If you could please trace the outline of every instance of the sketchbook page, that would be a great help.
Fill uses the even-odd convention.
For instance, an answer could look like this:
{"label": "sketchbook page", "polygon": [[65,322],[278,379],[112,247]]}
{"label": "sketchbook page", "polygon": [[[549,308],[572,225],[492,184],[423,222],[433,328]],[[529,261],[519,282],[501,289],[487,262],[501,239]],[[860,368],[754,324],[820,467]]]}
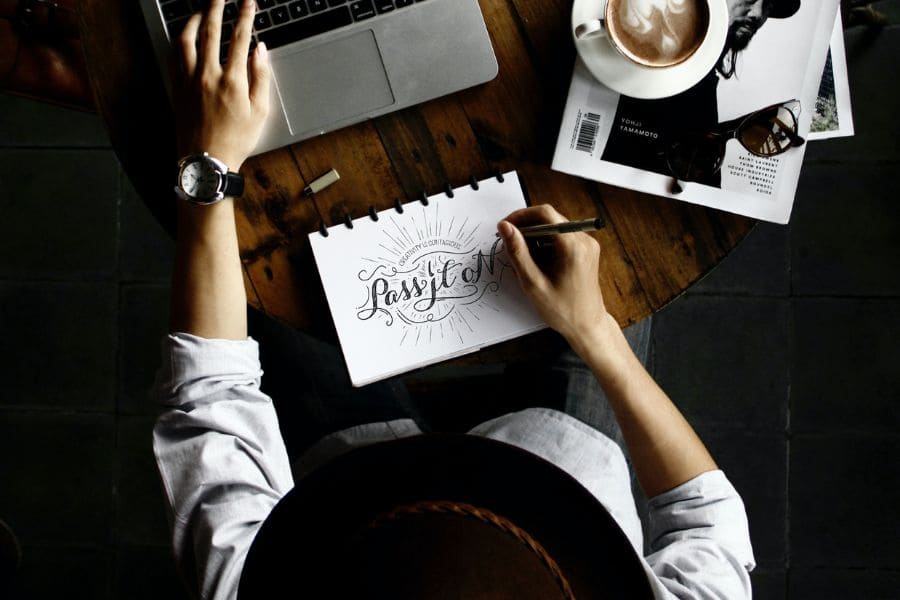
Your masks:
{"label": "sketchbook page", "polygon": [[808,139],[812,141],[840,137],[849,137],[855,134],[853,121],[842,20],[839,10],[832,36],[829,53],[821,81],[813,119]]}
{"label": "sketchbook page", "polygon": [[672,193],[673,176],[666,156],[673,140],[667,139],[667,123],[684,117],[690,105],[694,118],[703,121],[695,126],[711,129],[722,123],[735,120],[767,106],[798,98],[802,104],[797,128],[802,138],[808,133],[838,9],[838,0],[804,1],[790,18],[766,20],[748,45],[736,58],[734,75],[728,76],[715,70],[692,89],[671,98],[645,102],[619,95],[595,80],[580,59],[576,63],[552,163],[555,170],[635,190],[783,224],[789,221],[806,146],[793,148],[781,155],[765,158],[752,155],[735,138],[727,141],[721,167],[702,182],[683,182],[681,194]]}
{"label": "sketchbook page", "polygon": [[518,177],[514,171],[503,176],[503,183],[494,178],[480,182],[477,192],[470,185],[455,189],[452,197],[442,193],[429,197],[427,205],[417,201],[404,205],[402,213],[392,209],[379,212],[377,221],[367,216],[354,220],[352,229],[342,224],[329,228],[327,238],[316,231],[309,237],[353,386],[360,386],[546,327],[523,295],[504,248],[496,234],[496,224],[513,211],[527,206]]}

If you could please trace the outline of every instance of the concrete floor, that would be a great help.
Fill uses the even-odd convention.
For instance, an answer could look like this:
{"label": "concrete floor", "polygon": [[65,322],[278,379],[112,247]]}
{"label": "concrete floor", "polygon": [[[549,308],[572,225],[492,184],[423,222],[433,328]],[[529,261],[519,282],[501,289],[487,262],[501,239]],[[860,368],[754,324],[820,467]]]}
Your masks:
{"label": "concrete floor", "polygon": [[[898,476],[900,349],[895,341],[900,330],[900,128],[897,117],[900,63],[900,27],[891,26],[873,38],[857,28],[847,35],[857,137],[810,144],[790,227],[762,224],[710,275],[655,317],[655,376],[689,418],[745,498],[758,565],[753,576],[757,598],[900,598],[900,480]],[[164,332],[172,245],[141,204],[121,172],[98,118],[0,95],[0,380],[7,381],[0,392],[0,517],[16,531],[24,547],[24,560],[11,596],[18,598],[184,598],[170,557],[161,494],[150,450],[150,431],[156,410],[146,393],[156,367],[159,336]]]}

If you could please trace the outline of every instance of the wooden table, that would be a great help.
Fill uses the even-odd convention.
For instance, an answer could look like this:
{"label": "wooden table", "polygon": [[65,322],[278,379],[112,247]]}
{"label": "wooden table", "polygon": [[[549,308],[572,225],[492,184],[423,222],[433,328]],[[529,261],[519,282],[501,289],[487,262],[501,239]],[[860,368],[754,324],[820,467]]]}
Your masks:
{"label": "wooden table", "polygon": [[[595,235],[603,247],[604,262],[599,275],[609,311],[624,325],[635,322],[668,303],[721,260],[753,226],[752,219],[603,185],[554,172],[549,168],[574,61],[574,50],[569,31],[570,2],[559,0],[481,0],[481,5],[500,67],[499,78],[485,85],[251,159],[243,168],[248,190],[238,205],[237,221],[249,303],[270,315],[313,333],[330,336],[333,330],[307,239],[308,232],[366,213],[370,204],[379,209],[445,188],[516,168],[535,203],[550,202],[571,219],[604,215],[609,225]],[[137,3],[82,0],[80,10],[83,41],[98,106],[122,165],[150,210],[171,231],[173,216],[174,122]],[[305,184],[334,166],[343,180],[312,199],[300,196]]]}

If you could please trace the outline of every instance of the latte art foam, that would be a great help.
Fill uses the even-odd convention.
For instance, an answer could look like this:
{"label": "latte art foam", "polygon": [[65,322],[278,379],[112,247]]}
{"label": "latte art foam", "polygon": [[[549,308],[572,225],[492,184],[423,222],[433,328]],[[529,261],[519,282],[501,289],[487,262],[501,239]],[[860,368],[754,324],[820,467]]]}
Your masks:
{"label": "latte art foam", "polygon": [[680,63],[690,57],[702,43],[709,25],[709,14],[706,0],[610,0],[607,12],[610,34],[626,55],[643,64],[659,67]]}

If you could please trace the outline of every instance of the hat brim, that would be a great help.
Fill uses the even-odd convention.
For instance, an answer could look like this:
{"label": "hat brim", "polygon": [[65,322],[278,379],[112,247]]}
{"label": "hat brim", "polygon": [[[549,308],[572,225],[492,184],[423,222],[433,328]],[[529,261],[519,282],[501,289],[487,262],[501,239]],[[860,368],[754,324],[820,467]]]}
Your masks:
{"label": "hat brim", "polygon": [[768,14],[768,18],[782,19],[791,17],[798,12],[800,5],[800,0],[781,0],[772,5]]}
{"label": "hat brim", "polygon": [[248,554],[241,579],[238,598],[268,598],[288,590],[327,594],[341,544],[379,515],[399,506],[426,500],[462,502],[485,508],[510,520],[533,536],[558,563],[578,598],[592,598],[602,591],[607,597],[652,598],[652,592],[640,559],[621,529],[599,501],[575,479],[550,462],[517,447],[479,436],[443,434],[412,437],[358,448],[326,464],[301,481],[277,505],[259,531]]}

